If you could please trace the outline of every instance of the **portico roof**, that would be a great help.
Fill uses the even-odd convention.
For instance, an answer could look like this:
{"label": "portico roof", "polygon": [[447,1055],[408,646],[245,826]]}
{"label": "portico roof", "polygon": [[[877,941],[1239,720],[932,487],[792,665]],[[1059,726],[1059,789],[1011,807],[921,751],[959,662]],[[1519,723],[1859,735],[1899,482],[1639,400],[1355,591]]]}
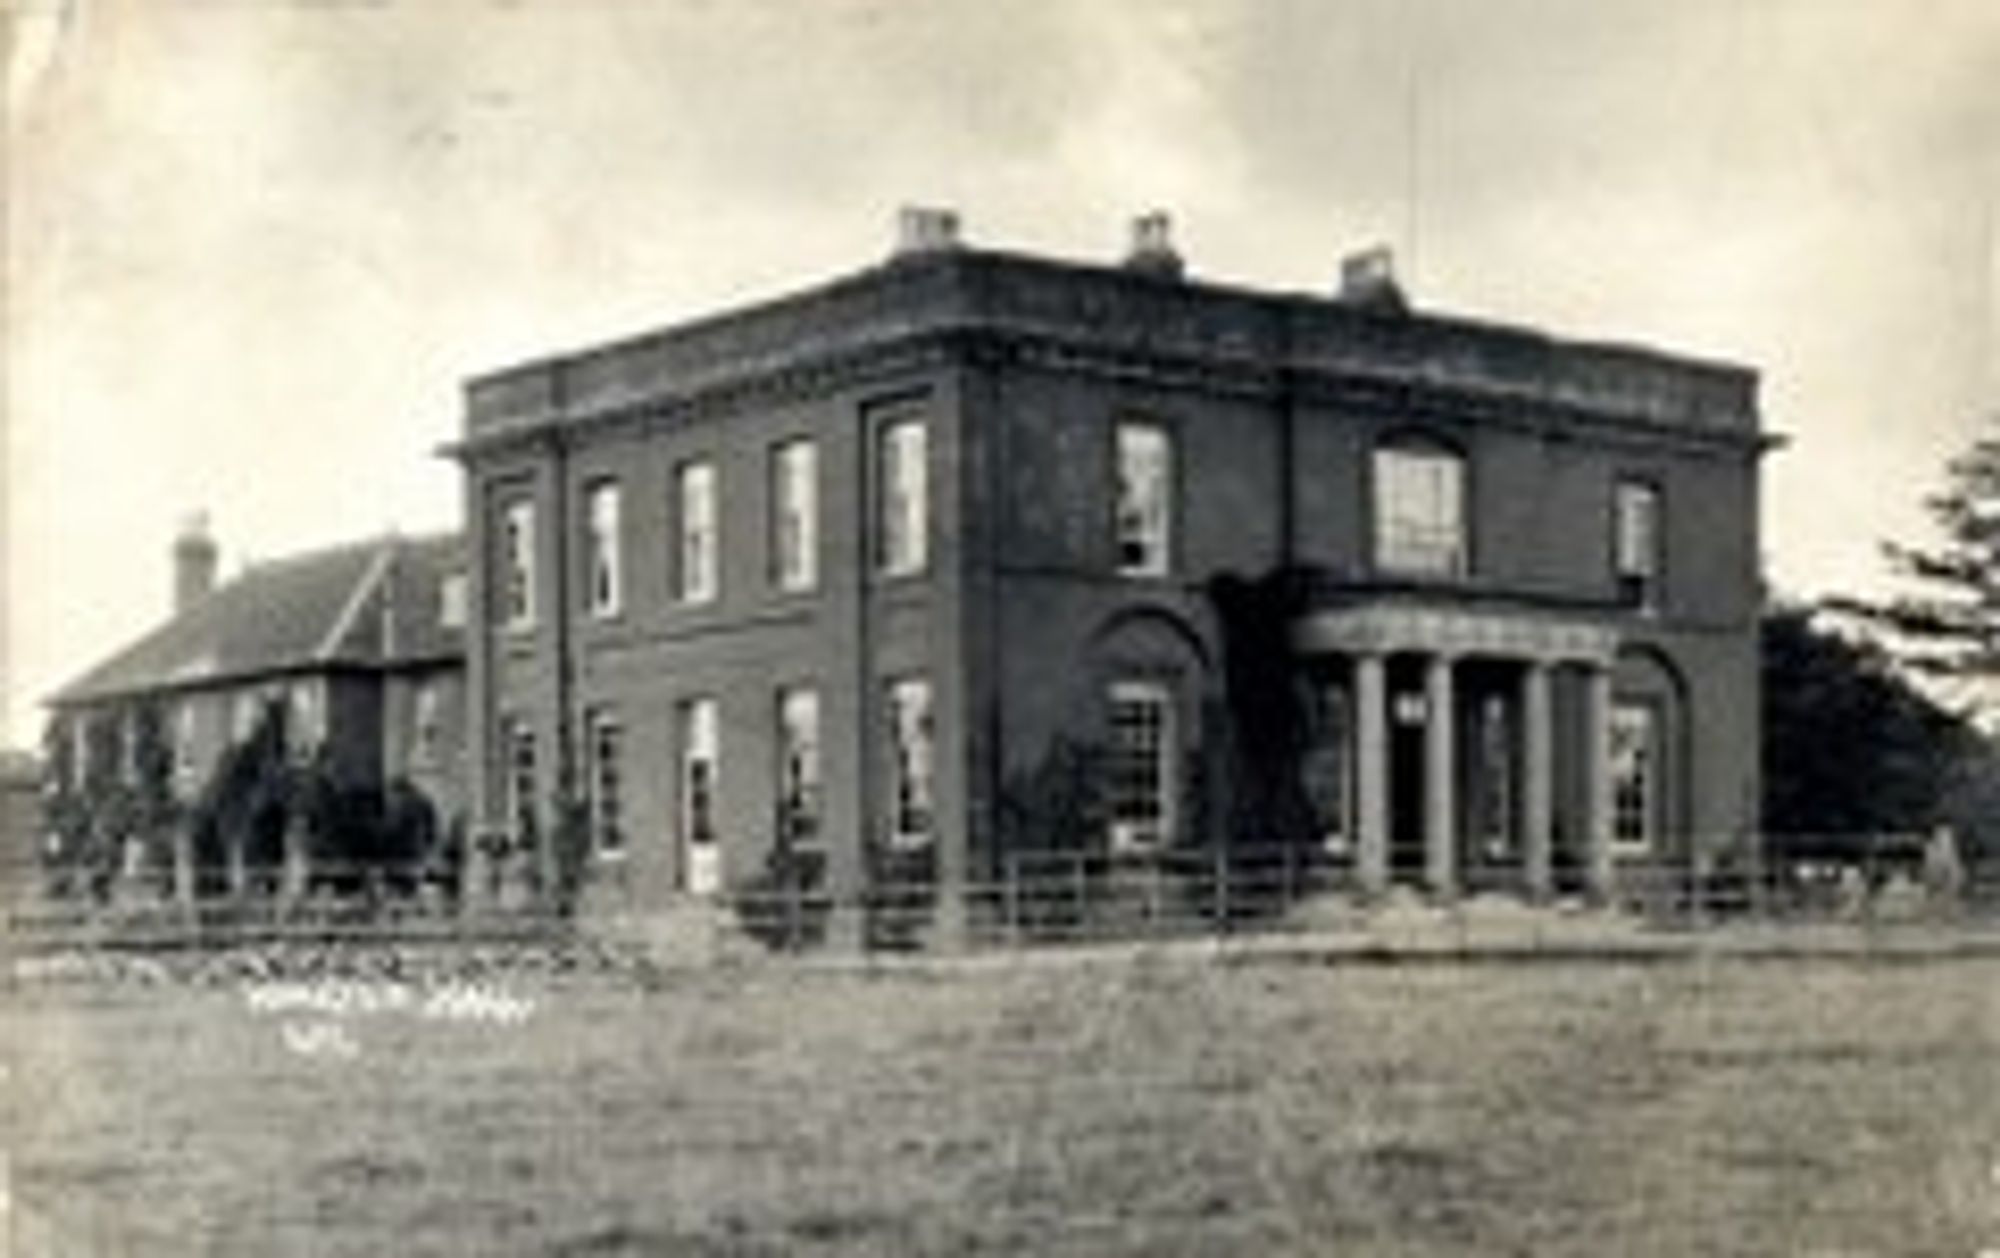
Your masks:
{"label": "portico roof", "polygon": [[1294,618],[1290,628],[1291,647],[1300,654],[1347,653],[1390,654],[1402,652],[1531,660],[1547,664],[1573,663],[1597,666],[1609,666],[1618,648],[1618,632],[1600,621],[1575,615],[1536,610],[1383,602],[1310,610]]}

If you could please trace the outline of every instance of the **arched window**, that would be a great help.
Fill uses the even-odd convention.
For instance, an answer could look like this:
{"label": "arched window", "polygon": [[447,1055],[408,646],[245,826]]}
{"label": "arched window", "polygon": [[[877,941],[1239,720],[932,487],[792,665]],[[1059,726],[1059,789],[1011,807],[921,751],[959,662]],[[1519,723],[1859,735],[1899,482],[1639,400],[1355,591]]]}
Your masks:
{"label": "arched window", "polygon": [[1465,458],[1440,442],[1402,437],[1377,446],[1373,457],[1375,567],[1387,573],[1431,577],[1464,576],[1469,566],[1465,506]]}

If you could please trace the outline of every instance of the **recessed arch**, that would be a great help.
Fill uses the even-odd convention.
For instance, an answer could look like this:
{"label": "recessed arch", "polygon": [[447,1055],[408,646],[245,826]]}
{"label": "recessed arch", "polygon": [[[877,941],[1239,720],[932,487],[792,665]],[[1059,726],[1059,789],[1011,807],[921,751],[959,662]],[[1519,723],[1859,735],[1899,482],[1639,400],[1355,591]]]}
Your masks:
{"label": "recessed arch", "polygon": [[1091,633],[1087,645],[1091,657],[1106,664],[1143,664],[1150,657],[1163,667],[1171,664],[1173,655],[1182,655],[1200,677],[1206,680],[1213,672],[1212,650],[1197,627],[1175,611],[1155,604],[1140,604],[1120,608],[1104,618]]}
{"label": "recessed arch", "polygon": [[[1690,791],[1692,746],[1689,713],[1689,686],[1684,671],[1669,653],[1651,644],[1630,643],[1620,646],[1613,663],[1613,721],[1647,721],[1652,722],[1654,790],[1656,794],[1653,818],[1656,840],[1672,845],[1683,842],[1692,813]],[[1614,742],[1621,736],[1614,727]]]}

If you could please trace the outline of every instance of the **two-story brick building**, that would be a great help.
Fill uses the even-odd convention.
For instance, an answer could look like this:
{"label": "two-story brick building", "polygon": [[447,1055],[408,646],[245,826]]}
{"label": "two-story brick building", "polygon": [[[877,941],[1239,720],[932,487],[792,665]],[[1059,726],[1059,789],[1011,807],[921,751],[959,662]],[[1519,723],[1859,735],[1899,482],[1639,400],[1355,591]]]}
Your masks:
{"label": "two-story brick building", "polygon": [[[217,585],[218,547],[198,520],[172,543],[174,610],[167,619],[49,697],[50,745],[60,752],[47,767],[50,792],[86,791],[91,782],[137,782],[143,727],[150,725],[170,768],[166,786],[184,814],[202,797],[230,749],[249,740],[261,721],[278,716],[288,753],[302,762],[319,757],[335,780],[362,788],[405,782],[422,794],[441,826],[465,814],[463,622],[467,597],[460,536],[370,539],[251,565],[233,579]],[[190,851],[185,843],[176,846],[174,884],[191,887]],[[137,862],[145,835],[123,835],[129,865]],[[236,852],[230,863],[240,873],[244,854]]]}
{"label": "two-story brick building", "polygon": [[835,892],[860,888],[873,850],[929,850],[946,886],[989,873],[1003,857],[999,801],[1065,738],[1097,749],[1108,810],[1105,843],[1134,857],[1190,844],[1246,841],[1245,801],[1304,798],[1315,837],[1367,892],[1408,881],[1447,895],[1469,886],[1609,889],[1622,862],[1673,863],[1750,831],[1757,801],[1758,414],[1749,370],[1409,310],[1379,256],[1350,260],[1337,292],[1271,293],[1189,279],[1157,215],[1140,221],[1122,265],[1082,264],[961,246],[950,214],[912,211],[887,262],[762,305],[485,375],[468,384],[462,442],[474,610],[468,643],[472,804],[482,824],[545,842],[551,799],[564,789],[589,802],[596,837],[592,895],[645,910],[742,882],[781,833],[823,849]]}

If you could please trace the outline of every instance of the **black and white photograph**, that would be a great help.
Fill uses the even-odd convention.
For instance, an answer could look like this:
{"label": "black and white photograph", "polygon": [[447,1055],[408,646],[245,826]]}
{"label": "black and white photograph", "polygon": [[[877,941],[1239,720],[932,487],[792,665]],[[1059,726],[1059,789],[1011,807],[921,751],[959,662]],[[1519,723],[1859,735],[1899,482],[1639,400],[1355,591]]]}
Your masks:
{"label": "black and white photograph", "polygon": [[2000,1258],[2000,3],[1971,0],[7,0],[0,436],[0,1258],[127,1256],[1252,1255],[1777,1258]]}

